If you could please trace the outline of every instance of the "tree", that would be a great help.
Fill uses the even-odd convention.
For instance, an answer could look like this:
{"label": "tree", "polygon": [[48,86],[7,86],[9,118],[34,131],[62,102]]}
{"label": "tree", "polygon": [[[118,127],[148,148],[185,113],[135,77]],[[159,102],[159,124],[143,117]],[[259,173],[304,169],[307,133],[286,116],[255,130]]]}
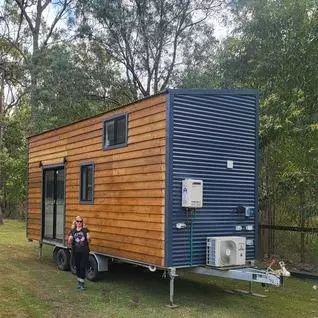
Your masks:
{"label": "tree", "polygon": [[[8,1],[19,14],[19,29],[25,28],[24,29],[25,34],[30,34],[31,40],[31,55],[30,53],[28,62],[30,70],[30,77],[31,81],[30,86],[31,121],[33,121],[36,111],[39,107],[38,98],[37,94],[39,90],[38,83],[38,74],[41,67],[41,55],[47,48],[49,44],[52,44],[52,40],[56,40],[59,36],[59,32],[61,32],[61,28],[59,28],[59,23],[64,19],[69,17],[74,0],[58,0],[54,2],[50,0],[14,0],[16,6],[12,5],[10,0]],[[48,12],[50,8],[50,12],[54,12],[52,22],[48,25],[44,19],[44,14]]]}
{"label": "tree", "polygon": [[[7,0],[0,7],[0,113],[0,224],[4,215],[21,216],[25,200],[27,175],[26,177],[27,157],[26,136],[101,112],[131,100],[131,95],[122,93],[127,91],[127,83],[121,79],[118,69],[108,54],[93,42],[89,42],[82,38],[76,38],[64,30],[69,24],[58,25],[64,19],[76,18],[72,14],[71,1],[23,1]],[[50,9],[52,22],[45,21],[46,15]],[[74,41],[66,42],[71,36]]]}
{"label": "tree", "polygon": [[[318,96],[317,92],[318,72],[318,39],[317,35],[318,19],[317,1],[308,0],[300,1],[292,0],[255,0],[253,1],[232,1],[233,11],[237,23],[236,36],[228,40],[221,55],[220,74],[224,80],[224,84],[229,87],[254,87],[260,89],[262,98],[261,107],[261,147],[263,164],[262,169],[262,199],[263,217],[268,220],[292,223],[304,227],[306,220],[304,206],[318,206],[317,196],[313,194],[317,189],[317,182],[314,181],[318,172],[317,160],[318,156],[318,127],[317,123],[318,115]],[[304,234],[301,234],[300,250],[304,252]],[[291,213],[292,209],[286,207],[292,207],[296,213]],[[299,259],[304,260],[304,253]]]}
{"label": "tree", "polygon": [[8,156],[5,140],[5,136],[7,129],[10,115],[18,104],[23,95],[23,91],[25,80],[25,70],[24,66],[25,56],[18,46],[21,41],[21,36],[19,28],[16,27],[17,16],[10,6],[1,5],[0,10],[0,14],[1,26],[0,31],[1,35],[0,40],[0,224],[2,223],[3,213],[5,209],[4,199],[6,166],[5,166]]}
{"label": "tree", "polygon": [[[19,108],[14,109],[14,110],[9,118],[7,118],[6,129],[4,135],[4,143],[5,151],[0,158],[3,159],[2,164],[4,168],[2,176],[3,176],[3,189],[1,202],[4,208],[3,210],[5,216],[24,218],[25,216],[25,202],[27,183],[27,146],[26,133],[30,116],[29,108],[21,105]],[[23,101],[21,104],[25,104]]]}
{"label": "tree", "polygon": [[[93,0],[81,1],[77,11],[82,15],[83,22],[80,31],[91,39],[97,41],[106,52],[124,67],[127,80],[130,86],[134,100],[140,95],[145,96],[162,91],[168,86],[176,72],[177,68],[184,63],[183,58],[191,56],[199,51],[201,35],[208,34],[212,38],[213,27],[207,21],[221,5],[221,1],[217,0],[149,0],[118,1],[112,0],[107,1]],[[101,27],[100,31],[95,27],[96,19]]]}
{"label": "tree", "polygon": [[[261,101],[260,135],[261,157],[260,199],[261,221],[269,223],[282,222],[302,226],[309,220],[314,220],[309,214],[303,213],[306,206],[318,207],[316,177],[318,173],[317,159],[318,155],[318,95],[317,91],[318,75],[318,14],[317,1],[311,0],[236,0],[230,2],[232,12],[236,27],[232,35],[226,39],[217,54],[212,69],[207,67],[193,72],[195,83],[204,87],[212,83],[226,88],[255,88],[260,91]],[[193,80],[187,73],[182,80],[189,86]],[[300,241],[301,250],[304,250],[304,235]],[[274,252],[273,248],[269,248],[269,254]],[[301,255],[302,261],[305,255]]]}
{"label": "tree", "polygon": [[130,99],[120,96],[125,87],[125,83],[120,80],[120,75],[116,67],[107,54],[99,48],[89,43],[76,43],[74,44],[68,44],[56,45],[49,48],[42,54],[41,63],[41,67],[38,72],[38,79],[40,89],[37,96],[39,105],[44,105],[36,111],[37,118],[34,123],[33,131],[42,131],[46,129],[57,127],[82,118],[91,116],[120,105]]}
{"label": "tree", "polygon": [[[24,78],[26,89],[22,92],[30,98],[31,118],[29,128],[31,134],[93,114],[104,109],[106,100],[106,107],[110,107],[111,95],[116,95],[126,84],[114,78],[118,75],[117,69],[106,54],[98,54],[98,50],[84,39],[74,37],[73,33],[69,32],[76,23],[75,14],[75,0],[59,0],[55,1],[47,0],[6,0],[6,7],[9,12],[8,16],[15,17],[8,25],[13,24],[18,35],[23,35],[23,41],[14,41],[15,48],[20,51],[24,58],[24,65],[28,76]],[[115,85],[120,86],[116,90]],[[104,65],[98,64],[102,61]],[[113,104],[117,103],[113,99]],[[70,39],[74,41],[66,41]]]}

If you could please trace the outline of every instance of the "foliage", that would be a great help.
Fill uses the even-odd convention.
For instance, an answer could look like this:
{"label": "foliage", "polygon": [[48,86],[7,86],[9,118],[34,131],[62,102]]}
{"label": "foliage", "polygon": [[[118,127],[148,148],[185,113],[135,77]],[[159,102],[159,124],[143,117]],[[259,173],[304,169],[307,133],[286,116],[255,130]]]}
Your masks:
{"label": "foliage", "polygon": [[[135,100],[139,95],[145,96],[162,91],[168,86],[178,69],[177,65],[186,63],[185,59],[203,57],[206,48],[202,43],[202,37],[211,36],[213,29],[207,19],[222,5],[220,0],[192,0],[186,1],[164,0],[156,0],[112,1],[86,0],[79,3],[78,11],[84,20],[80,28],[81,33],[98,42],[103,49],[115,60],[125,68],[126,76]],[[101,25],[99,29],[93,26],[97,23]]]}
{"label": "foliage", "polygon": [[120,80],[120,76],[115,65],[104,52],[100,52],[99,48],[85,43],[61,45],[55,45],[48,49],[41,56],[40,67],[38,71],[38,81],[37,96],[39,105],[34,122],[33,132],[39,132],[45,129],[54,128],[85,117],[91,116],[119,105],[127,100],[123,94],[119,98],[119,93],[123,88],[125,84]]}
{"label": "foliage", "polygon": [[0,198],[4,208],[4,216],[21,217],[25,217],[25,209],[24,202],[26,193],[27,181],[27,144],[25,136],[30,115],[29,109],[25,107],[18,110],[7,120],[4,135],[4,146],[0,155],[0,164],[2,169],[3,186],[0,194]]}
{"label": "foliage", "polygon": [[[214,62],[214,67],[194,72],[194,82],[188,72],[182,81],[188,86],[197,85],[206,88],[210,83],[229,88],[255,88],[260,91],[261,103],[260,133],[261,151],[260,207],[262,212],[261,222],[287,224],[303,226],[307,224],[312,214],[318,212],[317,190],[318,158],[318,132],[317,128],[318,112],[318,93],[317,89],[318,77],[318,12],[317,1],[309,0],[300,1],[294,0],[239,0],[229,2],[236,27],[232,35],[226,39],[216,55],[217,62]],[[311,214],[304,213],[310,205]]]}
{"label": "foliage", "polygon": [[[318,44],[317,29],[318,23],[317,2],[309,0],[303,1],[278,0],[274,1],[251,1],[243,3],[238,0],[238,5],[234,7],[239,25],[239,42],[229,60],[236,65],[240,64],[240,74],[234,75],[238,81],[261,89],[262,95],[261,141],[263,165],[262,174],[262,183],[263,221],[287,223],[303,227],[308,223],[310,215],[305,212],[307,206],[315,206],[313,212],[317,213],[318,203],[317,199],[318,149],[318,131],[316,131],[318,102],[317,85],[318,66],[316,62],[318,58]],[[301,235],[301,251],[305,249],[305,235]],[[229,74],[230,69],[222,67],[224,74]],[[305,255],[301,254],[300,258],[302,262]]]}
{"label": "foliage", "polygon": [[[72,7],[75,1],[69,0],[62,1],[58,3],[40,0],[32,1],[6,0],[0,7],[1,15],[0,64],[0,224],[2,219],[2,214],[8,215],[15,210],[14,215],[22,214],[26,211],[21,211],[25,205],[27,155],[26,136],[80,119],[114,107],[131,99],[129,95],[123,93],[127,86],[120,76],[118,69],[105,52],[101,51],[98,46],[94,46],[82,39],[68,42],[73,36],[71,30]],[[51,11],[52,21],[46,21],[47,13]]]}
{"label": "foliage", "polygon": [[[46,0],[25,1],[17,0],[6,0],[7,9],[16,17],[15,22],[17,33],[15,44],[20,49],[18,50],[28,52],[25,57],[29,72],[30,80],[29,92],[30,94],[31,119],[32,121],[39,106],[39,102],[37,94],[38,90],[38,74],[40,67],[41,56],[46,50],[48,45],[59,40],[64,32],[64,28],[60,26],[62,21],[71,13],[74,0],[62,0],[57,3]],[[51,22],[46,21],[45,18],[50,11],[52,18]]]}

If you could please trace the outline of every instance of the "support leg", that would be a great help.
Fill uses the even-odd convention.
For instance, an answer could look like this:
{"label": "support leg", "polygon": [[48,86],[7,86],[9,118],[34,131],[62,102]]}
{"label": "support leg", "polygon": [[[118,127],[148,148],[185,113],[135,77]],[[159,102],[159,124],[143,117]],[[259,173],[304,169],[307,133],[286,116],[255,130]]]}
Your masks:
{"label": "support leg", "polygon": [[42,249],[43,245],[40,241],[38,251],[38,256],[41,260],[42,256]]}
{"label": "support leg", "polygon": [[253,295],[251,294],[253,294],[252,289],[252,281],[249,281],[249,294]]}
{"label": "support leg", "polygon": [[170,298],[169,305],[166,306],[170,308],[175,308],[179,307],[178,305],[174,304],[174,280],[178,275],[176,274],[176,270],[175,268],[171,268],[170,270],[169,268],[170,285]]}
{"label": "support leg", "polygon": [[234,291],[238,293],[251,295],[253,296],[260,297],[264,298],[268,296],[266,296],[261,294],[255,293],[252,291],[252,281],[249,281],[249,289],[248,291],[239,289],[234,289]]}

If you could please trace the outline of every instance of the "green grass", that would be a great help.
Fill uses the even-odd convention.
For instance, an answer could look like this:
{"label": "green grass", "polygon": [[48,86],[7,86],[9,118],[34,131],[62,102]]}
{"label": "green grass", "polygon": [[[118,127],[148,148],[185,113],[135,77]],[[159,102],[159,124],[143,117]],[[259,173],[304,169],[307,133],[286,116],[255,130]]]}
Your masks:
{"label": "green grass", "polygon": [[237,317],[318,317],[318,291],[311,288],[318,282],[291,278],[287,279],[284,286],[278,288],[272,287],[265,289],[256,283],[253,290],[259,293],[266,294],[267,298],[259,298],[247,295],[225,293],[224,289],[236,288],[247,289],[248,285],[246,282],[183,273],[175,281],[175,302],[181,306],[172,310],[165,306],[169,299],[169,280],[161,279],[161,272],[152,273],[141,268],[128,266],[124,264],[114,264],[99,282],[88,282],[86,292],[75,290],[75,277],[69,272],[62,272],[57,269],[52,260],[52,248],[45,245],[41,261],[37,256],[38,243],[34,242],[27,242],[25,235],[25,226],[23,222],[9,220],[5,220],[4,226],[0,226],[0,317],[120,317],[216,317],[220,318]]}

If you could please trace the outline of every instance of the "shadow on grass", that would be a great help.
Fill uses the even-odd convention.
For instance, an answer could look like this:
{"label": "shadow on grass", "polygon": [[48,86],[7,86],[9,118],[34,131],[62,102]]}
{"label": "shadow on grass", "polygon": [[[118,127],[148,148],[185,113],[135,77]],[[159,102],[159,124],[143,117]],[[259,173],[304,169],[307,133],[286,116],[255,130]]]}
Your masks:
{"label": "shadow on grass", "polygon": [[[110,271],[102,273],[98,282],[88,282],[88,287],[85,298],[89,296],[92,302],[92,297],[97,297],[96,306],[100,306],[102,304],[112,306],[119,306],[119,308],[131,308],[131,310],[147,310],[154,307],[158,311],[162,311],[163,306],[169,303],[169,278],[162,279],[163,271],[158,270],[154,273],[145,268],[124,263],[110,263]],[[248,296],[244,295],[232,295],[223,291],[232,287],[241,288],[246,285],[241,283],[233,282],[229,280],[225,283],[222,279],[187,273],[186,271],[180,269],[180,277],[175,278],[174,302],[180,305],[193,313],[199,310],[210,312],[217,310],[228,312],[230,316],[239,312],[239,308]],[[57,269],[52,260],[52,247],[46,247],[41,260],[38,259],[34,253],[34,261],[42,264],[42,268],[49,271]],[[57,278],[62,275],[56,271]],[[72,277],[70,271],[67,276]],[[42,276],[42,273],[38,273],[37,276]],[[72,283],[71,290],[75,289]]]}
{"label": "shadow on grass", "polygon": [[[116,263],[111,265],[110,271],[102,274],[99,283],[101,286],[102,292],[105,296],[110,291],[106,286],[109,284],[118,286],[120,288],[129,288],[129,290],[135,303],[142,297],[144,299],[148,299],[152,304],[155,298],[161,304],[169,302],[169,278],[162,278],[163,271],[150,272],[150,271],[144,268],[127,264],[120,264]],[[205,305],[214,305],[225,302],[228,297],[233,297],[232,295],[225,293],[222,287],[210,283],[208,279],[200,279],[200,281],[194,280],[199,277],[186,277],[187,273],[182,273],[182,276],[175,279],[175,283],[174,298],[177,303],[181,302],[187,305],[187,307],[198,306],[198,302]]]}

